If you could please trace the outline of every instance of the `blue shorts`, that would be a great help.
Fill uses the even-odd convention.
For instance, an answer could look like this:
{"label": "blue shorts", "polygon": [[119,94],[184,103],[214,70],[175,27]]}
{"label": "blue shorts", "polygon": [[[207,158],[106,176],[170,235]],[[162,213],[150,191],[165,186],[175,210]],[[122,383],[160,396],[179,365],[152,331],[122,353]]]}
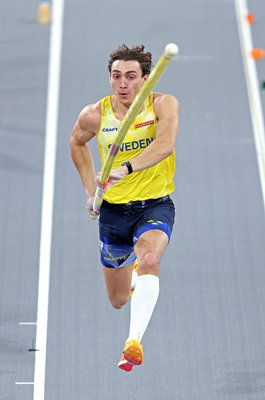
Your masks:
{"label": "blue shorts", "polygon": [[101,262],[105,267],[114,268],[122,267],[131,264],[136,258],[134,251],[134,246],[141,234],[147,231],[156,229],[163,231],[167,234],[169,241],[172,232],[175,215],[175,207],[169,195],[161,198],[142,201],[136,201],[125,204],[114,204],[103,201],[100,212],[99,223],[100,249]]}

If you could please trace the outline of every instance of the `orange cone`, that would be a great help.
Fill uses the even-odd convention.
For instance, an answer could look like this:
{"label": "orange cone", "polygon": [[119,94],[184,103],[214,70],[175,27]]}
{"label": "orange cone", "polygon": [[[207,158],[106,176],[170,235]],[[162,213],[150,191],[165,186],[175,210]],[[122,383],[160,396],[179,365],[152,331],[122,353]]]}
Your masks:
{"label": "orange cone", "polygon": [[51,20],[51,6],[49,2],[50,1],[41,1],[38,7],[38,11],[37,20],[39,24],[44,25],[49,24]]}
{"label": "orange cone", "polygon": [[246,20],[249,24],[253,24],[255,21],[255,15],[253,14],[250,14],[246,15]]}
{"label": "orange cone", "polygon": [[256,60],[259,60],[265,58],[265,49],[259,48],[255,48],[251,50],[250,55],[250,56]]}

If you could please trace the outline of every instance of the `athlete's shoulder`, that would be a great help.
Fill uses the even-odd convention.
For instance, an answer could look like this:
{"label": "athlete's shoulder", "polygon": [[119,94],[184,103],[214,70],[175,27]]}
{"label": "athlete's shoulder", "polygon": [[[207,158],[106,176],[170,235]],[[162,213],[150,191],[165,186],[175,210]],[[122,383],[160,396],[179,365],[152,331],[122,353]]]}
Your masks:
{"label": "athlete's shoulder", "polygon": [[172,112],[178,112],[179,108],[179,102],[177,98],[174,95],[165,93],[158,92],[154,92],[154,109],[156,114],[159,114],[160,111],[166,109],[169,111],[172,110]]}
{"label": "athlete's shoulder", "polygon": [[159,92],[155,92],[153,93],[154,103],[167,102],[176,103],[174,104],[179,104],[178,100],[174,95],[166,93]]}
{"label": "athlete's shoulder", "polygon": [[86,106],[81,110],[81,111],[78,118],[78,123],[81,129],[90,132],[97,133],[98,130],[100,125],[101,115],[101,110],[100,101],[97,102]]}

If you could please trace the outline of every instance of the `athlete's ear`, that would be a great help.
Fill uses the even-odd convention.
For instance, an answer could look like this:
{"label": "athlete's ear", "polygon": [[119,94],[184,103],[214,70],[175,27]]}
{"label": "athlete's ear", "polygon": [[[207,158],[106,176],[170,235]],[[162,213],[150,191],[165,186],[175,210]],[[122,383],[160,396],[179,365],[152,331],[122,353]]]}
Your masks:
{"label": "athlete's ear", "polygon": [[148,77],[147,73],[146,75],[143,76],[144,81],[146,81]]}

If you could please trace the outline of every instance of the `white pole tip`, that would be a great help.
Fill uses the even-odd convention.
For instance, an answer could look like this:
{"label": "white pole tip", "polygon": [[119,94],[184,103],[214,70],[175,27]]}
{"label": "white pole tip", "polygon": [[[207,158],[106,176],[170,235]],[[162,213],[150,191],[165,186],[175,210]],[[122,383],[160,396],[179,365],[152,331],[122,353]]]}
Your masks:
{"label": "white pole tip", "polygon": [[167,44],[165,48],[165,52],[166,56],[171,57],[175,56],[179,51],[179,50],[178,46],[174,43],[170,43],[168,44]]}

